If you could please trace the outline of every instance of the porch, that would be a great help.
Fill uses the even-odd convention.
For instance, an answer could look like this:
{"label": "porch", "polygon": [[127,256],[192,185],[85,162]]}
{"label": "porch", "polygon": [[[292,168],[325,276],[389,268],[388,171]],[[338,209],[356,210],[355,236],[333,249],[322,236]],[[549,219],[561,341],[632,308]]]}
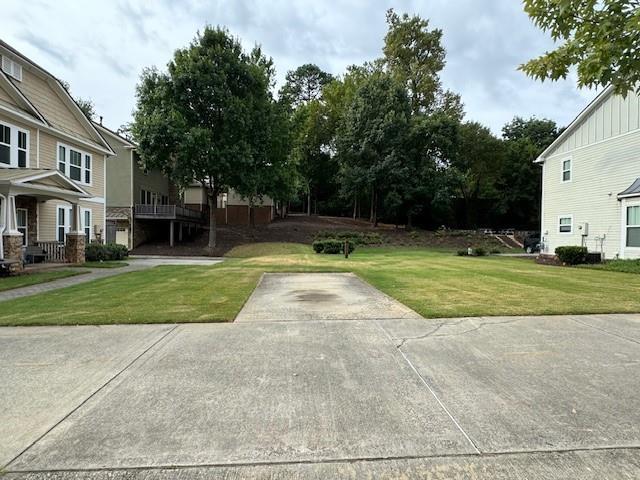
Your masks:
{"label": "porch", "polygon": [[[84,263],[85,253],[85,233],[81,227],[79,199],[91,197],[84,190],[59,172],[51,170],[1,168],[0,173],[0,246],[0,262],[13,270],[22,270],[27,261],[40,261],[44,263]],[[62,232],[51,232],[54,238],[63,235],[56,241],[39,241],[39,205],[50,200],[58,200],[66,202],[71,205],[61,213],[63,225],[68,225],[69,229],[63,228]]]}
{"label": "porch", "polygon": [[[141,220],[145,222],[154,221],[168,224],[170,246],[173,247],[176,240],[182,242],[184,236],[191,237],[194,232],[205,223],[206,220],[204,212],[199,211],[175,205],[149,204],[136,204],[134,207],[134,220]],[[137,227],[142,227],[141,222],[137,222]]]}

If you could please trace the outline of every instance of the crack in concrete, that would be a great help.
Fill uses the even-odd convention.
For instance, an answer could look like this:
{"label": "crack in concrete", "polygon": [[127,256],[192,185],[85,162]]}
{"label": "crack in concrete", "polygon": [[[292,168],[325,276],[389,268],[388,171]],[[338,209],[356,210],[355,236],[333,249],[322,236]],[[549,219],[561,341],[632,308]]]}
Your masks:
{"label": "crack in concrete", "polygon": [[123,471],[133,471],[182,470],[198,468],[233,468],[271,466],[306,465],[336,464],[343,463],[350,464],[362,462],[379,462],[390,461],[444,459],[485,458],[509,456],[560,454],[582,453],[616,451],[640,451],[640,445],[625,445],[623,446],[603,446],[567,448],[541,449],[486,452],[478,454],[457,453],[422,455],[373,456],[296,460],[255,461],[251,462],[217,462],[205,463],[153,465],[126,466],[116,467],[75,468],[61,469],[32,469],[16,470],[6,469],[1,472],[4,474],[70,473],[112,472]]}
{"label": "crack in concrete", "polygon": [[640,345],[640,341],[628,337],[624,335],[609,331],[603,328],[583,322],[573,317],[569,317],[573,322],[599,331],[615,337],[621,339],[629,341],[636,344]]}

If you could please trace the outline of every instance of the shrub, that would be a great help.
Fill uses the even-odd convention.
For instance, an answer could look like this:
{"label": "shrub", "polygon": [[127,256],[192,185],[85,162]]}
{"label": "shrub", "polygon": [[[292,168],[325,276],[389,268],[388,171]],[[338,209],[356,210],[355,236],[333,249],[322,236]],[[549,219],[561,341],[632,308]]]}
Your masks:
{"label": "shrub", "polygon": [[485,256],[487,255],[487,251],[482,247],[478,247],[472,250],[475,256]]}
{"label": "shrub", "polygon": [[86,261],[105,261],[122,260],[128,256],[128,250],[126,246],[112,243],[108,244],[92,243],[85,247],[85,257]]}
{"label": "shrub", "polygon": [[494,255],[495,254],[499,254],[501,253],[500,249],[497,248],[493,248],[490,250],[490,254]]}
{"label": "shrub", "polygon": [[468,254],[467,250],[458,250],[457,253],[458,256],[467,256]]}
{"label": "shrub", "polygon": [[320,231],[315,236],[315,240],[327,240],[331,239],[342,240],[342,241],[347,240],[352,244],[357,245],[374,245],[383,243],[383,238],[379,233],[375,232],[340,231],[339,232],[329,231]]}
{"label": "shrub", "polygon": [[324,247],[324,240],[317,240],[312,243],[312,247],[316,254],[317,253],[323,253]]}
{"label": "shrub", "polygon": [[586,247],[576,246],[562,246],[556,248],[555,253],[560,261],[564,264],[571,265],[575,265],[585,263],[587,258],[588,251]]}
{"label": "shrub", "polygon": [[[344,252],[344,241],[337,239],[323,239],[314,241],[312,245],[313,250],[317,253],[332,254],[340,254]],[[349,242],[349,253],[351,253],[355,250],[355,246],[353,242]]]}

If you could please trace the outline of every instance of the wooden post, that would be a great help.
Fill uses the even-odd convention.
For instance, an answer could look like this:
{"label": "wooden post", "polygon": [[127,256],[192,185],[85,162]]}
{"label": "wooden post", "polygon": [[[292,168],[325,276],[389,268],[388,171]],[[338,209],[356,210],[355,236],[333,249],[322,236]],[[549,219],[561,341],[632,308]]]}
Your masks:
{"label": "wooden post", "polygon": [[174,247],[174,220],[170,221],[170,247]]}
{"label": "wooden post", "polygon": [[178,222],[179,232],[178,238],[179,242],[182,242],[183,240],[183,226],[182,222]]}
{"label": "wooden post", "polygon": [[348,258],[349,256],[349,241],[347,240],[345,240],[344,245],[344,252],[345,258]]}

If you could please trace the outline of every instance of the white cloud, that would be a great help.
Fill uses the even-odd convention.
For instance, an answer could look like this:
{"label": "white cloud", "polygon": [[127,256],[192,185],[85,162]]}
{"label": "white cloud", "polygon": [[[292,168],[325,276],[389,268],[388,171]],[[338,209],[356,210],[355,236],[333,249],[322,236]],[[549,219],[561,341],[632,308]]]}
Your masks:
{"label": "white cloud", "polygon": [[431,20],[431,26],[443,29],[448,64],[442,75],[445,87],[461,93],[468,118],[487,124],[496,132],[515,115],[546,117],[566,125],[595,93],[576,90],[575,79],[554,83],[542,83],[529,79],[517,70],[518,65],[552,47],[551,40],[531,24],[520,3],[512,0],[408,0],[394,1],[338,0],[296,1],[274,0],[197,0],[144,2],[140,0],[116,0],[110,9],[101,2],[79,2],[75,0],[35,0],[26,4],[20,0],[4,0],[3,5],[3,26],[3,39],[57,76],[69,82],[74,95],[92,99],[106,124],[114,128],[129,120],[135,104],[135,86],[142,68],[153,65],[163,68],[177,48],[184,47],[205,24],[222,25],[241,38],[246,49],[260,43],[265,53],[273,57],[280,82],[288,70],[304,63],[315,63],[334,74],[341,74],[348,65],[370,60],[380,55],[385,31],[385,10],[392,6],[399,12],[416,13]]}

